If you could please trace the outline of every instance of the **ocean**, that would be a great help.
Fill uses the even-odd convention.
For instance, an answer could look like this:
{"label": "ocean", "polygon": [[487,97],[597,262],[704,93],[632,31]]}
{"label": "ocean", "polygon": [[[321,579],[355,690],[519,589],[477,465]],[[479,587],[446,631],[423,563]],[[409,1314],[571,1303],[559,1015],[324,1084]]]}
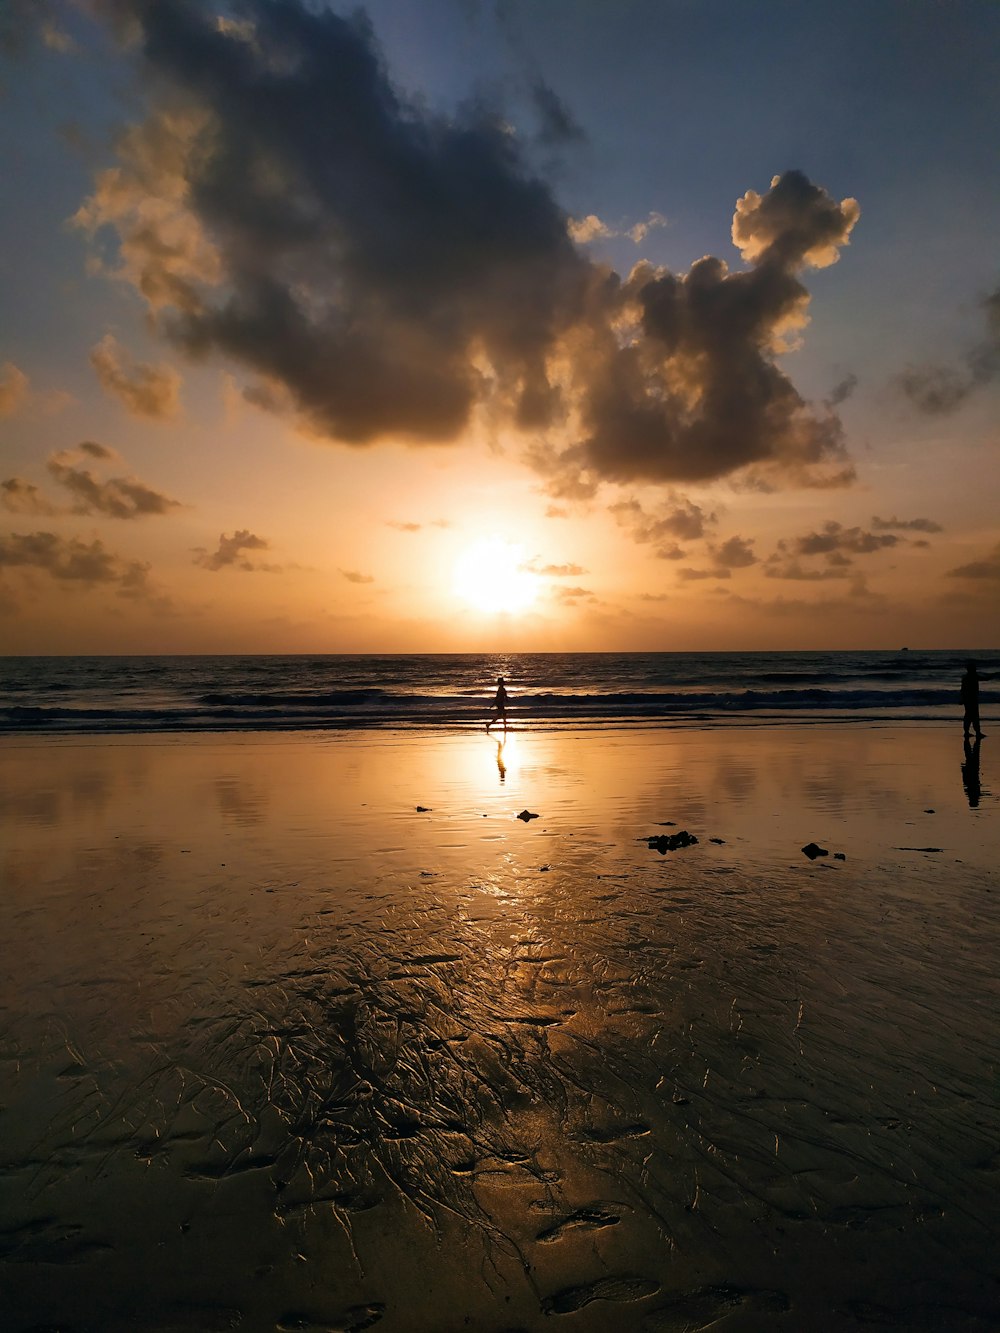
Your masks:
{"label": "ocean", "polygon": [[511,654],[10,657],[0,659],[0,731],[11,733],[75,733],[284,730],[393,727],[465,727],[482,724],[490,716],[496,678],[504,675],[510,696],[508,715],[511,725],[712,724],[758,722],[960,720],[959,681],[966,658],[975,658],[985,678],[981,699],[984,718],[1000,717],[1000,650],[898,651],[892,652],[543,653]]}

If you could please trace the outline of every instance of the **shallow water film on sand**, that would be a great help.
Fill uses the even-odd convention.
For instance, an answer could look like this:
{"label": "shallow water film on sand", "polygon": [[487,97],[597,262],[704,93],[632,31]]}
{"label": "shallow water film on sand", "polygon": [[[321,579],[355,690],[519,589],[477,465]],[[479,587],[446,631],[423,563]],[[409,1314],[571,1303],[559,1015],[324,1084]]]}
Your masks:
{"label": "shallow water film on sand", "polygon": [[[0,1033],[0,1296],[5,1330],[493,1330],[991,1329],[1000,1320],[997,962],[1000,951],[996,764],[985,750],[974,777],[955,730],[917,727],[644,731],[231,737],[12,739],[0,757],[3,886],[7,925]],[[698,840],[660,853],[683,830]]]}

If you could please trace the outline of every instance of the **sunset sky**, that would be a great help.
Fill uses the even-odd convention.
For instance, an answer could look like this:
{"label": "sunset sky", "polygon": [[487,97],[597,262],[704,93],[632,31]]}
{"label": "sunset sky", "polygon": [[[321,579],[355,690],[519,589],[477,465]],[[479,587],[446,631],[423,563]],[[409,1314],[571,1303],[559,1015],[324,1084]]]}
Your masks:
{"label": "sunset sky", "polygon": [[1000,590],[1000,173],[998,169],[1000,6],[989,1],[873,0],[818,4],[700,0],[375,0],[361,8],[286,0],[210,4],[165,0],[6,0],[0,11],[0,651],[15,653],[469,651],[995,646]]}

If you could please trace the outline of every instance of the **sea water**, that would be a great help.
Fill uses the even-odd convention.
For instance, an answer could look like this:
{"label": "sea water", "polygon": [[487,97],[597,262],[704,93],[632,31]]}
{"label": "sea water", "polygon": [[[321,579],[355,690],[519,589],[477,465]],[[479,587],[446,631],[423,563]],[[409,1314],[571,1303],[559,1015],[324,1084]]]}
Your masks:
{"label": "sea water", "polygon": [[497,676],[506,678],[510,720],[515,724],[719,723],[729,721],[891,721],[952,719],[960,714],[958,686],[966,658],[975,657],[985,678],[981,701],[986,719],[1000,702],[1000,650],[957,650],[878,652],[559,653],[503,654],[135,656],[105,657],[12,657],[0,659],[0,730],[10,732],[91,732],[185,730],[280,730],[393,726],[468,726],[488,718]]}

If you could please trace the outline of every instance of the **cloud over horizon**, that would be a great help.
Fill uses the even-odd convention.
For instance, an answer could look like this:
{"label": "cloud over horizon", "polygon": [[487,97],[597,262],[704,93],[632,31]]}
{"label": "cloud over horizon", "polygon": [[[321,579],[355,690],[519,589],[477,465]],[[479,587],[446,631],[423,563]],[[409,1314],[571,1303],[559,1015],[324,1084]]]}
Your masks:
{"label": "cloud over horizon", "polygon": [[[556,495],[585,497],[600,484],[712,479],[756,466],[771,483],[847,485],[854,476],[833,406],[809,407],[775,359],[807,321],[803,270],[833,264],[860,215],[854,199],[838,202],[796,170],[775,176],[763,196],[750,189],[737,203],[731,234],[749,269],[731,272],[722,259],[702,257],[682,276],[641,263],[624,279],[574,244],[572,221],[504,119],[477,102],[446,118],[405,97],[392,82],[365,16],[344,17],[291,0],[279,6],[248,0],[240,23],[218,24],[213,14],[179,0],[113,0],[112,11],[134,29],[150,95],[147,118],[121,136],[117,166],[100,173],[76,220],[92,234],[107,226],[118,232],[118,273],[141,290],[162,333],[193,357],[215,353],[238,362],[259,378],[246,393],[263,406],[290,412],[314,434],[359,447],[385,438],[434,443],[458,439],[482,409],[534,439],[528,457]],[[550,137],[575,137],[557,97],[536,98]]]}

